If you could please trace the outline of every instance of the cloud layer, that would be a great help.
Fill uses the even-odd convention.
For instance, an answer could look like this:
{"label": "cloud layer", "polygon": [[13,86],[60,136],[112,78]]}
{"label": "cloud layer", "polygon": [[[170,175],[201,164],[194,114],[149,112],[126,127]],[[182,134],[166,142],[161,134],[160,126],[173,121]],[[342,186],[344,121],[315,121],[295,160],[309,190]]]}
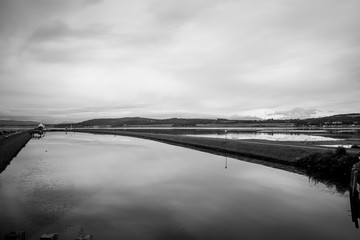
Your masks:
{"label": "cloud layer", "polygon": [[154,0],[124,1],[106,0],[102,1],[11,0],[0,0],[0,117],[24,117],[46,121],[63,121],[82,120],[93,117],[119,117],[128,116],[175,117],[208,116],[221,117],[242,116],[263,117],[314,116],[321,113],[359,112],[360,78],[360,22],[357,11],[360,6],[360,2],[355,0],[338,1],[334,0],[297,1],[291,0],[250,1],[220,0],[176,0],[170,1]]}

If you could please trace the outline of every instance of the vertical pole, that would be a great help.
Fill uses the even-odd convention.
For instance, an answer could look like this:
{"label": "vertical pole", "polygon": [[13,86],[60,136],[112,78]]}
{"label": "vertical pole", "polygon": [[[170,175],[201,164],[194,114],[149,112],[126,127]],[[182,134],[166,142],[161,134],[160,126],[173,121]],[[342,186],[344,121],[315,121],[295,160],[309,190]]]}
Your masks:
{"label": "vertical pole", "polygon": [[[225,138],[227,142],[227,128],[225,131]],[[227,158],[226,156],[225,165],[225,169],[227,169]]]}
{"label": "vertical pole", "polygon": [[352,195],[355,194],[357,179],[357,175],[358,171],[356,170],[357,171],[353,171],[353,176],[351,185]]}

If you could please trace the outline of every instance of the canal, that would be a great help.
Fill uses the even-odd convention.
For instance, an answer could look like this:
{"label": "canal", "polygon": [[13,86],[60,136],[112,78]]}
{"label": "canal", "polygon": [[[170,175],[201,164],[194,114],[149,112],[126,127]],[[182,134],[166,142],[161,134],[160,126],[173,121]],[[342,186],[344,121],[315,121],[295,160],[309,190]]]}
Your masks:
{"label": "canal", "polygon": [[111,135],[96,135],[81,133],[66,133],[47,133],[44,138],[31,140],[0,176],[0,211],[1,215],[0,238],[10,231],[25,230],[28,239],[38,239],[41,234],[47,232],[58,232],[61,239],[75,239],[80,229],[92,234],[95,239],[358,239],[360,232],[354,226],[351,220],[348,193],[343,194],[320,183],[314,183],[305,176],[259,165],[184,148],[147,140]]}
{"label": "canal", "polygon": [[337,141],[342,140],[330,137],[318,136],[314,134],[313,135],[300,133],[284,133],[262,132],[250,132],[252,133],[246,132],[215,132],[217,133],[197,134],[183,134],[186,136],[195,136],[199,137],[218,138],[227,139],[240,140],[257,139],[261,140],[278,141]]}

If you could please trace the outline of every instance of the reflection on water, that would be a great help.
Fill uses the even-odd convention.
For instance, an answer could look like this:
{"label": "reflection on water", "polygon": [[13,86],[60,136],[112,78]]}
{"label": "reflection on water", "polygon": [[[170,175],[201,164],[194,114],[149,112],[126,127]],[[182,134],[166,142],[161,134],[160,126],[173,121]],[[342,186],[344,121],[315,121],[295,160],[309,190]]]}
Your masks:
{"label": "reflection on water", "polygon": [[95,239],[356,239],[360,234],[352,224],[349,215],[350,206],[348,196],[337,193],[321,184],[314,185],[304,176],[233,159],[141,139],[74,133],[48,133],[45,138],[30,141],[27,145],[0,176],[0,210],[1,214],[0,237],[13,230],[25,230],[29,239],[38,239],[41,234],[47,232],[58,232],[61,239],[73,239],[82,228],[93,235]]}
{"label": "reflection on water", "polygon": [[356,228],[359,228],[360,210],[360,205],[359,192],[357,191],[353,191],[350,196],[351,212],[352,220],[354,223]]}
{"label": "reflection on water", "polygon": [[352,220],[357,228],[359,228],[360,210],[360,192],[359,194],[360,188],[360,172],[359,174],[360,167],[360,163],[356,163],[358,164],[354,164],[351,173],[350,195],[351,212]]}
{"label": "reflection on water", "polygon": [[336,148],[341,147],[346,148],[350,148],[353,146],[349,144],[347,144],[343,145],[345,144],[338,145],[340,144],[336,144],[334,145],[318,145],[320,146],[329,147]]}
{"label": "reflection on water", "polygon": [[32,134],[32,138],[35,139],[39,139],[45,137],[45,132],[33,132]]}
{"label": "reflection on water", "polygon": [[338,141],[342,139],[338,139],[327,137],[312,135],[296,133],[281,133],[265,132],[261,133],[255,132],[247,133],[249,132],[227,132],[223,131],[225,132],[210,133],[206,134],[183,134],[186,136],[209,137],[214,138],[233,139],[237,140],[242,139],[255,139],[275,141]]}

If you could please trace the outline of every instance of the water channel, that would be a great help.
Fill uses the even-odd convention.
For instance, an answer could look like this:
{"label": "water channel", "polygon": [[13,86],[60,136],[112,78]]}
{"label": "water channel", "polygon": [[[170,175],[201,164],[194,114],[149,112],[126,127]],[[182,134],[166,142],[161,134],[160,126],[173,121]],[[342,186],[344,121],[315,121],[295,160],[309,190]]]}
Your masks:
{"label": "water channel", "polygon": [[348,193],[342,194],[320,183],[316,184],[312,182],[305,176],[247,162],[147,140],[109,135],[96,135],[81,133],[47,133],[44,138],[31,140],[0,176],[0,211],[1,215],[0,234],[1,238],[10,231],[25,230],[28,239],[38,239],[41,234],[47,232],[58,232],[61,239],[75,239],[81,228],[93,235],[94,239],[345,239],[358,239],[360,234],[351,221]]}
{"label": "water channel", "polygon": [[332,138],[328,137],[313,135],[298,133],[278,133],[268,132],[264,133],[252,132],[251,133],[247,132],[216,132],[218,133],[196,134],[184,134],[187,136],[208,137],[212,138],[233,139],[237,140],[242,139],[255,139],[275,141],[338,141],[342,139],[340,139]]}

